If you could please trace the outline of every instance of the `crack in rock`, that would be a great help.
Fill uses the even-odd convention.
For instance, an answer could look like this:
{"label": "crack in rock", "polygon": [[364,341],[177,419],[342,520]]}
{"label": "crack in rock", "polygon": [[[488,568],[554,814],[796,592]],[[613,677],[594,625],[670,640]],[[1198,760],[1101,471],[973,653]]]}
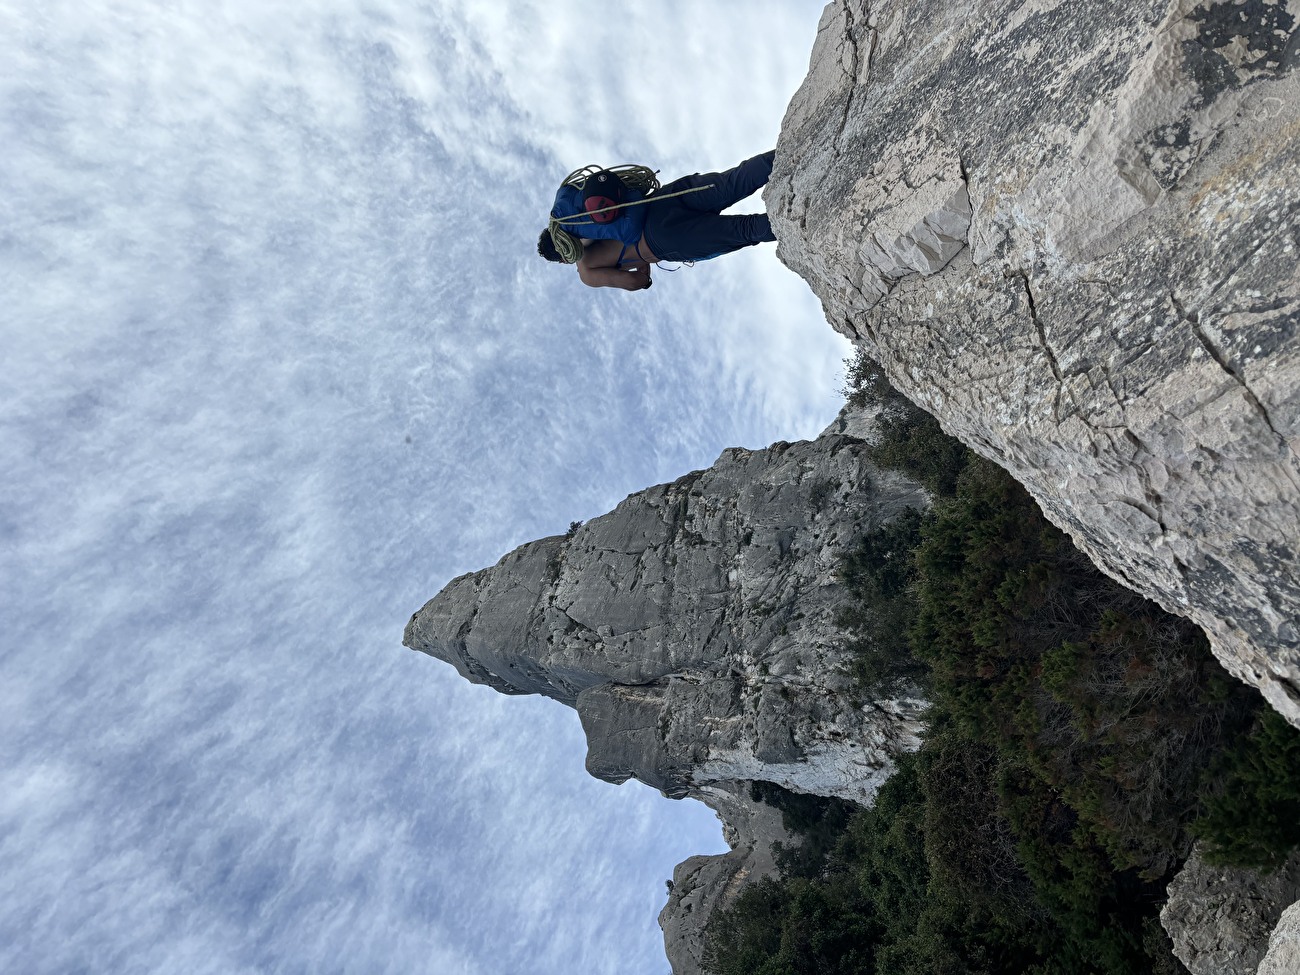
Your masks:
{"label": "crack in rock", "polygon": [[1004,277],[1017,278],[1021,281],[1031,319],[1035,327],[1039,343],[1048,360],[1056,385],[1053,408],[1053,421],[1059,425],[1061,421],[1060,408],[1061,400],[1065,385],[1065,380],[1057,357],[1047,338],[1045,327],[1039,316],[1029,272],[1023,269],[1016,269],[1005,272]]}

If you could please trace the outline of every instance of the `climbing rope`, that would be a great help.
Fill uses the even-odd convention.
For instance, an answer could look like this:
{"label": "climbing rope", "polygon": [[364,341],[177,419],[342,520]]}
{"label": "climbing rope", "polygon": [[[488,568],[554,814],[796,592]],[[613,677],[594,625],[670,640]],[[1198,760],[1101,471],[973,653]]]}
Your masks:
{"label": "climbing rope", "polygon": [[[647,193],[658,189],[660,185],[656,171],[642,165],[624,164],[613,167],[608,167],[608,171],[617,175],[624,184],[632,189]],[[573,186],[579,189],[583,187],[587,178],[601,171],[605,171],[605,167],[591,164],[569,174],[562,183],[562,186]]]}
{"label": "climbing rope", "polygon": [[[586,223],[592,215],[629,206],[638,205],[712,188],[712,184],[690,188],[665,195],[653,195],[661,187],[655,171],[638,164],[625,164],[619,166],[609,167],[607,171],[614,173],[631,189],[647,194],[643,199],[615,205],[560,218],[550,217],[548,228],[557,252],[565,263],[574,264],[581,259],[583,252],[581,237],[564,229],[565,224]],[[590,164],[569,174],[561,185],[582,189],[587,178],[606,169],[594,164]]]}

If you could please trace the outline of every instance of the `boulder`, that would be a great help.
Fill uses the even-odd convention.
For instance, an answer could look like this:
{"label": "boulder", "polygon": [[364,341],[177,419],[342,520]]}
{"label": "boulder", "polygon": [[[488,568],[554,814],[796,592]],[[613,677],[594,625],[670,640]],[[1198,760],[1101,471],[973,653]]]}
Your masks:
{"label": "boulder", "polygon": [[[1270,937],[1284,912],[1291,908],[1291,926],[1277,934],[1275,960],[1296,950],[1295,903],[1300,897],[1300,853],[1272,874],[1248,869],[1215,867],[1205,863],[1196,851],[1168,887],[1168,900],[1161,914],[1161,922],[1174,944],[1174,952],[1193,975],[1254,975],[1270,947]],[[1300,967],[1277,969],[1294,975]]]}

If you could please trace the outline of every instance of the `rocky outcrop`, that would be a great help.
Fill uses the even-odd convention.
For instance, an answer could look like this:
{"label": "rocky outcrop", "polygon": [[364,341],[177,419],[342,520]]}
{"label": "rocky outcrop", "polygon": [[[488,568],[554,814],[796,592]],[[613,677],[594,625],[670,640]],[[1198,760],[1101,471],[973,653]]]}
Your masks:
{"label": "rocky outcrop", "polygon": [[746,789],[738,783],[703,786],[701,797],[719,814],[730,851],[720,856],[693,856],[676,867],[667,903],[660,913],[659,922],[664,934],[666,953],[672,962],[675,975],[700,972],[704,948],[704,927],[713,911],[730,903],[747,884],[775,872],[772,843],[797,844],[799,840],[787,833],[783,826],[781,813],[774,807],[750,800]]}
{"label": "rocky outcrop", "polygon": [[[1161,922],[1174,944],[1174,952],[1193,975],[1254,975],[1268,970],[1260,966],[1266,952],[1272,954],[1275,962],[1296,949],[1297,900],[1300,896],[1300,855],[1293,856],[1285,865],[1269,875],[1250,869],[1212,867],[1195,852],[1167,889],[1168,900],[1161,914]],[[1274,934],[1275,945],[1270,947],[1270,938],[1280,918],[1290,905],[1291,925],[1280,929]],[[1276,970],[1292,974],[1300,971],[1300,966]]]}
{"label": "rocky outcrop", "polygon": [[577,708],[588,742],[587,767],[592,774],[617,784],[633,776],[673,797],[695,796],[717,810],[734,851],[721,858],[695,858],[678,868],[673,894],[662,920],[675,972],[699,971],[700,929],[710,910],[771,869],[770,840],[786,837],[773,811],[750,801],[748,783],[759,779],[799,792],[868,802],[893,767],[892,758],[918,745],[920,699],[864,700],[846,672],[848,655],[835,617],[847,597],[835,575],[842,553],[865,532],[928,500],[922,488],[897,474],[875,468],[867,458],[867,445],[843,419],[814,442],[776,444],[765,450],[728,449],[713,467],[630,496],[612,512],[568,533],[523,545],[491,568],[457,578],[410,619],[403,642],[450,663],[466,678],[509,694],[540,693]]}
{"label": "rocky outcrop", "polygon": [[808,78],[788,109],[766,198],[783,260],[815,289],[832,324],[881,363],[894,385],[937,416],[946,430],[1011,471],[1059,526],[1108,574],[1204,627],[1224,665],[1300,726],[1300,80],[1300,4],[1293,0],[1109,0],[1084,4],[1045,0],[840,0],[825,9]]}

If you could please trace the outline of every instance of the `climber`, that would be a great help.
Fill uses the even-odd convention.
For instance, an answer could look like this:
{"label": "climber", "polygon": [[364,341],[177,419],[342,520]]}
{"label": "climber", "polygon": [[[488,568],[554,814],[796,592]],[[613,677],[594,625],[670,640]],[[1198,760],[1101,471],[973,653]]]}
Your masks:
{"label": "climber", "polygon": [[[753,244],[776,240],[766,213],[734,215],[720,213],[767,183],[772,169],[774,150],[751,158],[724,172],[687,175],[659,188],[652,172],[641,167],[620,167],[616,170],[577,171],[559,188],[548,228],[539,235],[538,253],[551,262],[576,264],[581,281],[592,287],[612,287],[632,291],[651,287],[650,267],[662,261],[689,262],[707,260]],[[624,170],[636,171],[630,187],[616,177]]]}

